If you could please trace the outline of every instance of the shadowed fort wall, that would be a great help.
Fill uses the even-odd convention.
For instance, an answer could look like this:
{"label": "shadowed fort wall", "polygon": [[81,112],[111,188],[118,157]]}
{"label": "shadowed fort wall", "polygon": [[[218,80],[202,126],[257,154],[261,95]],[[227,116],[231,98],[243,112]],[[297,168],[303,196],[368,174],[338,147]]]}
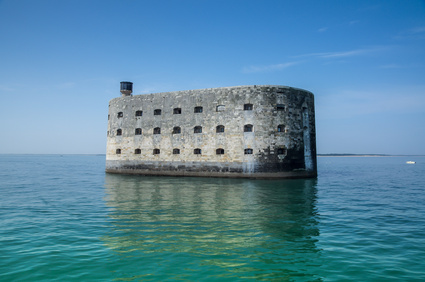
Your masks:
{"label": "shadowed fort wall", "polygon": [[109,104],[106,171],[114,173],[129,173],[153,175],[162,175],[230,177],[278,178],[301,177],[313,177],[317,176],[314,100],[313,94],[304,90],[283,86],[262,85],[264,86],[242,86],[172,92],[120,97],[111,100]]}

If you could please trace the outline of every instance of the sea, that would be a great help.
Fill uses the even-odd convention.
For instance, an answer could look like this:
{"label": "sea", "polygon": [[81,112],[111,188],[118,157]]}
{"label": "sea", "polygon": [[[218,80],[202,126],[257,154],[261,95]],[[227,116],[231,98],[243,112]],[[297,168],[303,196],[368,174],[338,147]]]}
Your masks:
{"label": "sea", "polygon": [[246,179],[161,177],[105,174],[105,155],[0,155],[0,281],[425,281],[425,156],[347,157],[318,157],[318,175],[317,179],[261,180]]}

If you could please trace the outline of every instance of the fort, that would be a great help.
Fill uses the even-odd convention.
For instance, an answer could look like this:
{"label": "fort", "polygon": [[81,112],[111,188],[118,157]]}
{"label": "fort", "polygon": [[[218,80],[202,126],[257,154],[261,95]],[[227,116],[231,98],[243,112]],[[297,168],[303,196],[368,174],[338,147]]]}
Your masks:
{"label": "fort", "polygon": [[121,82],[121,90],[122,96],[112,99],[109,104],[106,164],[106,172],[115,173],[150,175],[260,178],[301,178],[317,176],[314,97],[311,92],[293,87],[273,85],[259,85],[213,88],[140,95],[132,95],[133,86],[132,82]]}

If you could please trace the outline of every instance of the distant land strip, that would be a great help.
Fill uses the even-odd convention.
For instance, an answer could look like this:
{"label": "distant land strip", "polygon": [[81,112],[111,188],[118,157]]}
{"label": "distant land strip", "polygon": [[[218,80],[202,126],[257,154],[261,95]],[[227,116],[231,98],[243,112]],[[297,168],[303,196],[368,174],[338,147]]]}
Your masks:
{"label": "distant land strip", "polygon": [[423,155],[400,155],[382,154],[349,154],[345,153],[343,154],[332,153],[328,154],[317,154],[318,157],[380,157],[399,156],[425,156]]}

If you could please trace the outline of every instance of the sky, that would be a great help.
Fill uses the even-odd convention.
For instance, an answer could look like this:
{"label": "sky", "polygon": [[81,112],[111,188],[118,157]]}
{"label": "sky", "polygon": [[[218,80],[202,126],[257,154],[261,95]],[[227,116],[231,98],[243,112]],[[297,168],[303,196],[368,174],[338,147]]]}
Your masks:
{"label": "sky", "polygon": [[176,0],[172,1],[90,0],[0,0],[0,153],[39,154],[104,154],[106,150],[107,117],[109,100],[120,96],[119,81],[132,81],[134,95],[161,92],[245,85],[282,85],[306,89],[315,95],[317,153],[390,154],[425,154],[425,1],[413,0],[304,1],[268,0]]}

